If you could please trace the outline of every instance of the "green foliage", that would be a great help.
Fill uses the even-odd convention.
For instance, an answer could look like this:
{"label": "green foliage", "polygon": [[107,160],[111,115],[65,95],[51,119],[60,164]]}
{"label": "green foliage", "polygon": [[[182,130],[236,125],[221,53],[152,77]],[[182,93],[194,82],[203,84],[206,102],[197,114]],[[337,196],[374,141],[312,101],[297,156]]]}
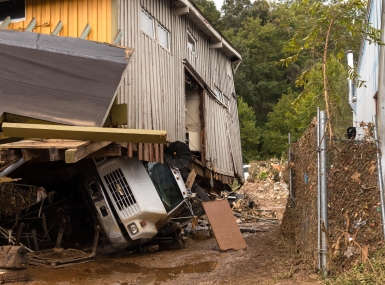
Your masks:
{"label": "green foliage", "polygon": [[214,26],[219,27],[220,23],[220,15],[221,17],[220,11],[217,10],[215,4],[215,2],[211,0],[195,0],[193,1],[196,5],[201,11],[208,19]]}
{"label": "green foliage", "polygon": [[296,141],[302,134],[316,113],[316,109],[311,107],[315,104],[312,97],[304,95],[299,100],[296,105],[292,104],[297,98],[299,94],[290,90],[287,94],[282,95],[277,104],[274,106],[273,111],[268,114],[268,121],[265,126],[262,136],[263,138],[262,153],[268,156],[275,156],[279,157],[287,150],[288,144],[288,133],[291,133],[291,141]]}
{"label": "green foliage", "polygon": [[[288,133],[292,133],[292,141],[296,140],[315,115],[316,107],[325,108],[323,55],[325,51],[326,36],[329,35],[326,56],[326,90],[330,100],[327,105],[332,108],[333,116],[332,120],[336,131],[342,134],[351,123],[351,110],[347,102],[347,77],[354,79],[357,85],[364,85],[354,70],[350,70],[348,75],[346,68],[345,51],[349,49],[358,50],[362,34],[380,44],[378,30],[372,28],[369,23],[364,21],[365,3],[360,0],[335,0],[326,2],[303,0],[281,2],[269,2],[265,0],[225,0],[220,14],[211,0],[193,0],[206,16],[242,54],[242,63],[234,76],[236,93],[243,99],[239,101],[239,109],[243,158],[245,162],[260,157],[279,156],[286,151]],[[249,131],[252,125],[256,130]]]}
{"label": "green foliage", "polygon": [[[312,56],[314,60],[313,64],[299,76],[296,82],[297,86],[313,85],[313,91],[317,89],[322,90],[322,93],[329,122],[330,132],[335,106],[335,102],[339,100],[337,92],[333,92],[333,83],[335,79],[328,70],[331,62],[336,60],[345,62],[345,51],[353,46],[357,46],[357,36],[363,36],[377,44],[383,44],[380,38],[380,31],[372,27],[365,19],[362,15],[366,8],[366,1],[360,0],[337,0],[330,2],[313,2],[309,0],[302,0],[294,4],[296,11],[308,17],[305,23],[296,32],[284,49],[293,55],[279,61],[287,66],[298,60],[299,56],[304,53]],[[311,70],[314,76],[315,71],[320,72],[322,81],[318,76],[315,81],[310,76]],[[350,76],[354,79],[358,79],[354,72],[350,72]],[[319,92],[313,92],[316,99],[319,97]]]}
{"label": "green foliage", "polygon": [[242,154],[244,163],[248,162],[255,159],[259,158],[258,153],[257,147],[260,141],[260,128],[256,127],[255,115],[252,108],[251,108],[246,104],[240,96],[238,103],[238,109],[240,126],[240,130],[242,150]]}

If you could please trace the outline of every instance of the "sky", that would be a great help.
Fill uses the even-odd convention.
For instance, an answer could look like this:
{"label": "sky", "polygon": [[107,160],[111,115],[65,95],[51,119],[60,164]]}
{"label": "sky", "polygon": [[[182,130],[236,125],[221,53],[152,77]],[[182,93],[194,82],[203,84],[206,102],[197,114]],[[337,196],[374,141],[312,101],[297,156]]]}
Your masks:
{"label": "sky", "polygon": [[223,0],[214,0],[215,3],[218,10],[220,10],[222,6],[223,2]]}

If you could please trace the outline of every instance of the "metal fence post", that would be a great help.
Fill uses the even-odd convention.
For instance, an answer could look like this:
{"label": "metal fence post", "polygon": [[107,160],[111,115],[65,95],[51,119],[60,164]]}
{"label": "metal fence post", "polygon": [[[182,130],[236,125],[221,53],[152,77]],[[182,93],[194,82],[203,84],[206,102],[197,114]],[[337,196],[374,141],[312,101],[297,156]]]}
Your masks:
{"label": "metal fence post", "polygon": [[326,255],[328,249],[327,240],[327,236],[326,236],[328,228],[328,204],[327,181],[327,170],[326,163],[327,165],[326,152],[327,145],[326,142],[326,124],[327,120],[325,111],[320,111],[320,148],[321,146],[320,153],[320,166],[321,174],[320,172],[321,180],[320,178],[321,186],[320,196],[321,208],[321,226],[323,222],[326,232],[322,231],[321,238],[321,268],[326,275],[327,262]]}
{"label": "metal fence post", "polygon": [[378,182],[380,190],[381,213],[382,219],[382,223],[384,239],[385,239],[385,213],[384,200],[385,202],[384,193],[384,189],[382,173],[381,159],[380,148],[380,143],[378,138],[377,125],[377,120],[376,115],[373,115],[374,129],[374,136],[376,144],[377,150],[377,162]]}
{"label": "metal fence post", "polygon": [[320,196],[321,190],[321,177],[320,172],[321,174],[320,165],[321,167],[320,160],[320,148],[321,150],[320,143],[320,109],[318,106],[317,111],[317,163],[317,253],[318,261],[317,263],[319,271],[322,268],[321,263],[321,203],[320,199],[321,195]]}

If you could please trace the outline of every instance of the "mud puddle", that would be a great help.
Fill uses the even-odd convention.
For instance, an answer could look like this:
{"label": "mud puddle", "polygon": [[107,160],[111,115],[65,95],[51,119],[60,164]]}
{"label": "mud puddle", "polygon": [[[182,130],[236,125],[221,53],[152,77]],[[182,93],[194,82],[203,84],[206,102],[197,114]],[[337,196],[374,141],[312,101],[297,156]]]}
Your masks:
{"label": "mud puddle", "polygon": [[[69,267],[55,269],[36,266],[29,268],[32,284],[58,284],[62,285],[69,284],[129,284],[135,279],[135,284],[144,285],[154,284],[176,278],[180,274],[209,272],[219,268],[218,262],[203,262],[194,264],[190,264],[171,268],[150,268],[144,267],[131,263],[121,262],[109,259],[98,259],[97,261],[88,263],[74,265]],[[106,283],[106,280],[112,281],[111,277],[115,278],[114,283]]]}

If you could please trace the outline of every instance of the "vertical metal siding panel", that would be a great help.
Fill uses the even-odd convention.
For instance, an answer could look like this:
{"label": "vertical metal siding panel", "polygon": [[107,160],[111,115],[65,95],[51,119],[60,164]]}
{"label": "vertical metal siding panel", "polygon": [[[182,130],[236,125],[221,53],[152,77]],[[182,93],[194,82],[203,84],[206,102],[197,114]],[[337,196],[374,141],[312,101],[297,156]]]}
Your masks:
{"label": "vertical metal siding panel", "polygon": [[70,3],[69,4],[68,10],[69,8],[68,14],[69,16],[67,26],[68,24],[68,36],[73,37],[78,37],[78,31],[77,12],[77,1],[75,0],[67,0],[66,2]]}
{"label": "vertical metal siding panel", "polygon": [[[35,9],[34,8],[34,13],[33,17],[35,17],[37,24],[39,24],[41,19],[41,15],[42,7],[41,3],[42,1],[40,0],[36,0]],[[38,32],[40,31],[40,27],[33,29],[33,32]],[[28,26],[28,23],[27,24]]]}
{"label": "vertical metal siding panel", "polygon": [[[88,14],[87,7],[87,0],[78,0],[77,3],[77,12],[78,10],[77,17],[78,27],[77,32],[79,36],[80,36],[85,27],[88,22],[87,15]],[[91,30],[92,29],[95,27],[91,26]]]}
{"label": "vertical metal siding panel", "polygon": [[62,13],[61,17],[63,25],[62,30],[60,34],[62,36],[69,36],[69,24],[68,26],[69,18],[69,3],[67,0],[63,0],[61,8],[61,13]]}
{"label": "vertical metal siding panel", "polygon": [[[52,3],[51,4],[51,13],[50,24],[50,28],[49,32],[51,33],[56,26],[57,24],[61,19],[60,20],[61,8],[60,10],[61,6],[60,1]],[[61,33],[57,34],[60,35],[60,34]]]}
{"label": "vertical metal siding panel", "polygon": [[111,8],[112,2],[112,0],[107,0],[106,3],[105,23],[106,28],[105,35],[106,38],[105,39],[106,42],[111,43],[115,35],[112,35],[112,29],[113,31],[112,24],[112,13],[117,13],[114,11],[112,11],[112,6]]}
{"label": "vertical metal siding panel", "polygon": [[93,40],[96,41],[97,39],[97,0],[87,0],[87,13],[88,23],[89,23],[91,28],[88,37],[89,40]]}

